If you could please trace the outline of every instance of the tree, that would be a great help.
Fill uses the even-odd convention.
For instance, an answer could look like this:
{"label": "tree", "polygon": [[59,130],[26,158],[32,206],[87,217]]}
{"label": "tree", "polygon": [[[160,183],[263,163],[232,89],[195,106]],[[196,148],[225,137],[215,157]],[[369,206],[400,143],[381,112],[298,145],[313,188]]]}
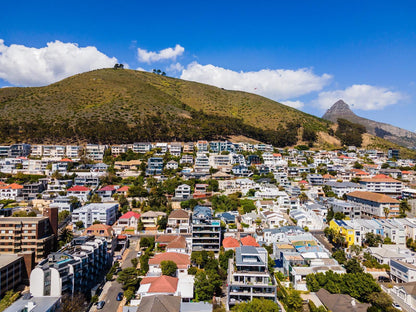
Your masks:
{"label": "tree", "polygon": [[152,237],[142,237],[140,240],[140,247],[143,248],[147,248],[151,247],[152,250],[154,247],[154,238]]}
{"label": "tree", "polygon": [[374,292],[369,295],[368,299],[371,304],[380,309],[383,311],[387,311],[392,307],[393,301],[392,299],[387,293],[383,292]]}
{"label": "tree", "polygon": [[369,246],[370,247],[378,247],[380,243],[384,242],[383,241],[380,235],[375,235],[374,233],[370,232],[369,232],[365,234],[365,244]]}
{"label": "tree", "polygon": [[93,224],[101,224],[101,221],[97,220],[95,220],[94,219]]}
{"label": "tree", "polygon": [[252,301],[240,303],[235,305],[231,310],[233,312],[279,312],[280,310],[279,305],[271,300],[267,300],[262,298],[260,299],[254,298]]}
{"label": "tree", "polygon": [[80,229],[84,228],[84,226],[83,221],[77,221],[75,224],[78,229]]}
{"label": "tree", "polygon": [[132,258],[131,260],[132,266],[133,268],[137,268],[138,262],[139,262],[138,258]]}
{"label": "tree", "polygon": [[390,211],[388,207],[384,207],[383,209],[384,215],[385,213],[385,218],[387,219],[390,212]]}
{"label": "tree", "polygon": [[349,260],[345,263],[345,268],[348,274],[349,273],[363,273],[363,271],[362,267],[361,267],[359,262],[354,258]]}
{"label": "tree", "polygon": [[71,296],[70,294],[66,294],[62,296],[61,301],[61,306],[60,311],[65,312],[78,312],[84,310],[83,307],[84,306],[86,301],[85,296],[81,293],[76,293]]}
{"label": "tree", "polygon": [[91,196],[90,201],[92,203],[101,203],[102,199],[101,198],[98,194],[95,193]]}
{"label": "tree", "polygon": [[356,161],[353,166],[353,168],[358,169],[363,169],[363,165],[357,161]]}
{"label": "tree", "polygon": [[14,302],[19,296],[20,295],[19,292],[15,292],[14,290],[11,290],[7,291],[2,299],[1,298],[0,305],[0,311],[2,311],[4,310]]}
{"label": "tree", "polygon": [[67,228],[65,226],[59,233],[59,241],[64,245],[72,241],[73,237],[73,232]]}
{"label": "tree", "polygon": [[299,196],[299,200],[302,204],[308,201],[309,198],[308,197],[303,191]]}
{"label": "tree", "polygon": [[400,217],[406,217],[406,213],[407,211],[411,211],[411,208],[407,200],[406,199],[401,201],[399,207],[400,213]]}
{"label": "tree", "polygon": [[214,286],[209,283],[206,273],[202,270],[201,270],[196,273],[194,286],[196,299],[202,301],[207,301],[212,299],[214,291]]}
{"label": "tree", "polygon": [[118,274],[117,281],[122,284],[122,288],[125,289],[126,289],[132,286],[135,287],[136,287],[138,283],[137,272],[136,268],[130,267],[123,270]]}
{"label": "tree", "polygon": [[167,225],[168,220],[167,216],[163,216],[163,217],[159,219],[157,223],[159,231],[160,230],[165,230]]}
{"label": "tree", "polygon": [[334,215],[334,219],[337,220],[342,220],[346,218],[345,214],[341,212],[336,212]]}
{"label": "tree", "polygon": [[340,264],[344,264],[347,260],[344,250],[340,249],[337,249],[332,255],[335,260]]}
{"label": "tree", "polygon": [[360,252],[361,254],[362,248],[362,247],[358,245],[353,244],[353,246],[352,244],[349,248],[349,250],[351,254],[354,253],[355,253],[356,256],[359,256]]}
{"label": "tree", "polygon": [[63,222],[70,214],[70,212],[66,210],[64,210],[58,213],[58,222]]}
{"label": "tree", "polygon": [[295,290],[293,290],[289,292],[286,298],[286,303],[289,309],[291,309],[294,311],[302,311],[303,305],[303,300],[300,295],[300,292]]}
{"label": "tree", "polygon": [[175,276],[176,274],[177,268],[178,270],[176,263],[170,260],[166,260],[168,261],[163,261],[161,262],[161,266],[162,274],[165,275],[171,276]]}

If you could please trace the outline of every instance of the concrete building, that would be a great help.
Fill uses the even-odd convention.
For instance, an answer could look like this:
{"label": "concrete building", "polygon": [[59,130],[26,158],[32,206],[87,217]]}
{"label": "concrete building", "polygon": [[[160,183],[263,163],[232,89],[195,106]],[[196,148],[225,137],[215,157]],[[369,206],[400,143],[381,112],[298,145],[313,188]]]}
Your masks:
{"label": "concrete building", "polygon": [[110,262],[107,252],[107,243],[105,238],[92,238],[82,237],[74,240],[72,246],[63,251],[50,254],[47,259],[39,263],[37,267],[31,272],[30,279],[30,291],[33,296],[38,297],[50,296],[53,297],[59,297],[65,293],[72,294],[76,292],[84,292],[89,291],[102,280]]}
{"label": "concrete building", "polygon": [[0,218],[0,254],[13,254],[27,251],[31,251],[35,252],[35,261],[38,262],[45,258],[48,254],[54,250],[56,242],[58,222],[57,215],[57,208],[44,209],[44,215],[48,215],[48,217],[10,217]]}
{"label": "concrete building", "polygon": [[379,193],[391,196],[397,196],[401,195],[401,192],[403,188],[403,183],[388,176],[382,174],[378,174],[372,178],[366,178],[361,180],[360,183],[364,189],[370,192]]}
{"label": "concrete building", "polygon": [[348,201],[357,204],[360,208],[362,216],[366,216],[378,218],[394,217],[398,217],[400,213],[399,208],[399,201],[390,197],[386,195],[372,192],[360,191],[357,191],[346,194]]}
{"label": "concrete building", "polygon": [[221,245],[221,229],[220,220],[213,219],[211,209],[207,207],[200,206],[196,206],[193,211],[192,224],[192,251],[199,251],[203,250],[210,251],[219,252]]}
{"label": "concrete building", "polygon": [[118,208],[118,203],[92,203],[79,208],[74,210],[72,214],[72,222],[74,223],[78,221],[82,221],[85,227],[91,226],[95,221],[99,221],[103,224],[112,225],[116,222],[116,216]]}
{"label": "concrete building", "polygon": [[251,301],[255,298],[262,298],[276,301],[276,282],[273,276],[271,276],[268,270],[268,254],[266,249],[261,247],[245,246],[236,248],[235,259],[230,260],[228,275],[227,305],[229,307],[241,302]]}

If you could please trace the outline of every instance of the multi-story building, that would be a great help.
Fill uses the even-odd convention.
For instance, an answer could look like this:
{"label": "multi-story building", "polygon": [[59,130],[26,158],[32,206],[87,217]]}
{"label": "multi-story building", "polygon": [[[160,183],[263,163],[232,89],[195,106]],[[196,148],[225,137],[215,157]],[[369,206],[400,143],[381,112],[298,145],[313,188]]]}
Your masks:
{"label": "multi-story building", "polygon": [[24,276],[25,274],[25,268],[24,264],[23,257],[16,255],[0,255],[0,296],[3,297],[8,290],[15,289],[22,283],[23,279],[28,278]]}
{"label": "multi-story building", "polygon": [[378,218],[394,217],[398,217],[400,212],[399,207],[400,202],[399,201],[388,196],[387,195],[370,192],[360,191],[356,191],[346,194],[348,202],[356,203],[360,208],[362,216],[366,216]]}
{"label": "multi-story building", "polygon": [[416,280],[416,266],[413,264],[409,264],[403,261],[392,259],[390,261],[390,275],[392,280],[397,283],[404,283],[415,282]]}
{"label": "multi-story building", "polygon": [[76,185],[83,186],[87,186],[96,187],[100,184],[100,180],[98,175],[88,173],[90,174],[82,175],[78,174],[76,178],[74,180],[74,184]]}
{"label": "multi-story building", "polygon": [[0,254],[9,254],[18,253],[26,251],[35,251],[35,261],[38,262],[45,258],[48,254],[54,250],[56,244],[56,240],[58,223],[58,216],[56,208],[45,208],[44,213],[45,217],[8,217],[0,218]]}
{"label": "multi-story building", "polygon": [[229,307],[241,302],[250,301],[256,298],[262,298],[276,301],[276,282],[273,276],[271,276],[268,270],[268,254],[266,249],[261,247],[246,246],[236,247],[235,260],[231,260],[229,265],[228,282],[227,303]]}
{"label": "multi-story building", "polygon": [[328,181],[330,182],[325,182],[325,185],[331,187],[331,189],[335,194],[335,195],[339,197],[343,197],[343,195],[354,191],[360,190],[361,188],[360,184],[351,182],[344,182]]}
{"label": "multi-story building", "polygon": [[103,159],[105,150],[107,149],[107,146],[105,145],[87,144],[85,151],[86,151],[86,156],[91,159],[99,161]]}
{"label": "multi-story building", "polygon": [[109,264],[109,259],[107,251],[107,242],[105,238],[101,237],[82,237],[75,239],[72,246],[60,252],[50,254],[47,259],[39,263],[37,267],[32,270],[30,277],[30,291],[33,296],[38,297],[50,296],[53,297],[58,297],[65,293],[72,294],[76,292],[84,292],[89,291],[102,280],[105,272]]}
{"label": "multi-story building", "polygon": [[180,209],[176,209],[178,210],[173,210],[168,217],[168,219],[166,233],[189,233],[190,231],[190,216],[187,211]]}
{"label": "multi-story building", "polygon": [[80,208],[74,210],[72,214],[72,222],[74,223],[78,221],[82,221],[85,227],[91,226],[95,221],[99,221],[103,224],[112,225],[116,222],[116,216],[118,208],[118,203],[91,203]]}
{"label": "multi-story building", "polygon": [[147,167],[146,171],[146,175],[159,175],[162,173],[164,164],[163,163],[163,158],[161,157],[152,157],[150,158],[149,158]]}
{"label": "multi-story building", "polygon": [[209,172],[210,166],[209,162],[209,158],[203,153],[198,153],[196,158],[195,160],[195,164],[194,166],[195,172]]}
{"label": "multi-story building", "polygon": [[67,196],[70,197],[75,197],[79,199],[80,201],[85,202],[88,200],[88,196],[91,195],[91,190],[88,188],[84,186],[79,185],[75,185],[67,190]]}
{"label": "multi-story building", "polygon": [[169,146],[169,150],[170,154],[177,157],[181,155],[182,149],[182,143],[178,142],[171,142]]}
{"label": "multi-story building", "polygon": [[158,226],[158,222],[161,218],[166,216],[166,213],[158,211],[148,211],[144,213],[143,213],[140,218],[146,231],[150,231],[157,230]]}
{"label": "multi-story building", "polygon": [[361,180],[360,183],[364,189],[370,192],[374,192],[396,197],[400,195],[403,188],[402,182],[394,179],[388,176],[380,174],[371,178],[366,178]]}
{"label": "multi-story building", "polygon": [[186,153],[193,153],[194,151],[194,143],[192,142],[188,142],[184,144],[183,148],[183,152]]}
{"label": "multi-story building", "polygon": [[192,251],[199,251],[203,250],[210,251],[219,252],[221,244],[221,227],[219,219],[213,219],[211,209],[207,207],[201,206],[196,206],[193,211],[192,224]]}
{"label": "multi-story building", "polygon": [[209,150],[209,145],[207,141],[198,141],[197,144],[197,151],[200,152],[208,152]]}
{"label": "multi-story building", "polygon": [[66,156],[70,158],[79,158],[79,152],[81,149],[81,147],[77,145],[67,145],[66,148]]}
{"label": "multi-story building", "polygon": [[175,198],[178,199],[185,200],[191,198],[191,188],[189,185],[185,184],[180,184],[175,190]]}
{"label": "multi-story building", "polygon": [[361,216],[361,210],[360,206],[355,203],[351,202],[347,202],[342,200],[330,198],[327,202],[327,206],[332,208],[332,209],[334,213],[338,212],[342,213],[347,217],[351,219],[360,218]]}
{"label": "multi-story building", "polygon": [[141,142],[139,143],[134,143],[133,146],[133,152],[138,153],[144,154],[150,151],[151,151],[152,147],[151,143],[145,143]]}
{"label": "multi-story building", "polygon": [[1,185],[0,183],[0,199],[6,199],[15,200],[22,195],[23,186],[15,183],[11,183],[13,184],[5,185]]}
{"label": "multi-story building", "polygon": [[31,147],[29,144],[19,143],[21,144],[15,144],[11,145],[9,150],[8,153],[8,157],[26,157],[30,155]]}

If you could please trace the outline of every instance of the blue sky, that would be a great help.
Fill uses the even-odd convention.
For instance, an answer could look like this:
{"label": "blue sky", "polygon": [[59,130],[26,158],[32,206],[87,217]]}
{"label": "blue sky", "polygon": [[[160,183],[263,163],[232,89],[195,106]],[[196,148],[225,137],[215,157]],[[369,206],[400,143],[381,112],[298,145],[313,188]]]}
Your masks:
{"label": "blue sky", "polygon": [[116,61],[128,64],[128,68],[149,70],[159,67],[171,76],[213,84],[228,89],[239,89],[266,96],[319,116],[338,98],[344,98],[358,115],[399,126],[414,131],[416,126],[413,121],[416,114],[416,1],[306,1],[160,1],[156,2],[130,1],[72,1],[61,4],[57,1],[24,1],[3,3],[0,21],[0,60],[0,86],[32,86],[45,85],[76,73],[96,68],[109,67]]}

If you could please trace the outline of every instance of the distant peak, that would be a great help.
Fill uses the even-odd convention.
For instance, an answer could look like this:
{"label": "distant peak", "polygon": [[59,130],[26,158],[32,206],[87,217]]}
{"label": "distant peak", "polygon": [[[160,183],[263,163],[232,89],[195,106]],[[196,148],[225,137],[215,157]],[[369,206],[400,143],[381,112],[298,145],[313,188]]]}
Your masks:
{"label": "distant peak", "polygon": [[329,108],[324,115],[323,118],[328,120],[335,121],[336,121],[336,119],[340,117],[342,118],[342,116],[355,115],[352,111],[347,103],[346,103],[341,99],[340,99]]}
{"label": "distant peak", "polygon": [[333,109],[350,110],[350,108],[348,104],[346,103],[341,99],[339,100],[331,106],[330,110]]}

